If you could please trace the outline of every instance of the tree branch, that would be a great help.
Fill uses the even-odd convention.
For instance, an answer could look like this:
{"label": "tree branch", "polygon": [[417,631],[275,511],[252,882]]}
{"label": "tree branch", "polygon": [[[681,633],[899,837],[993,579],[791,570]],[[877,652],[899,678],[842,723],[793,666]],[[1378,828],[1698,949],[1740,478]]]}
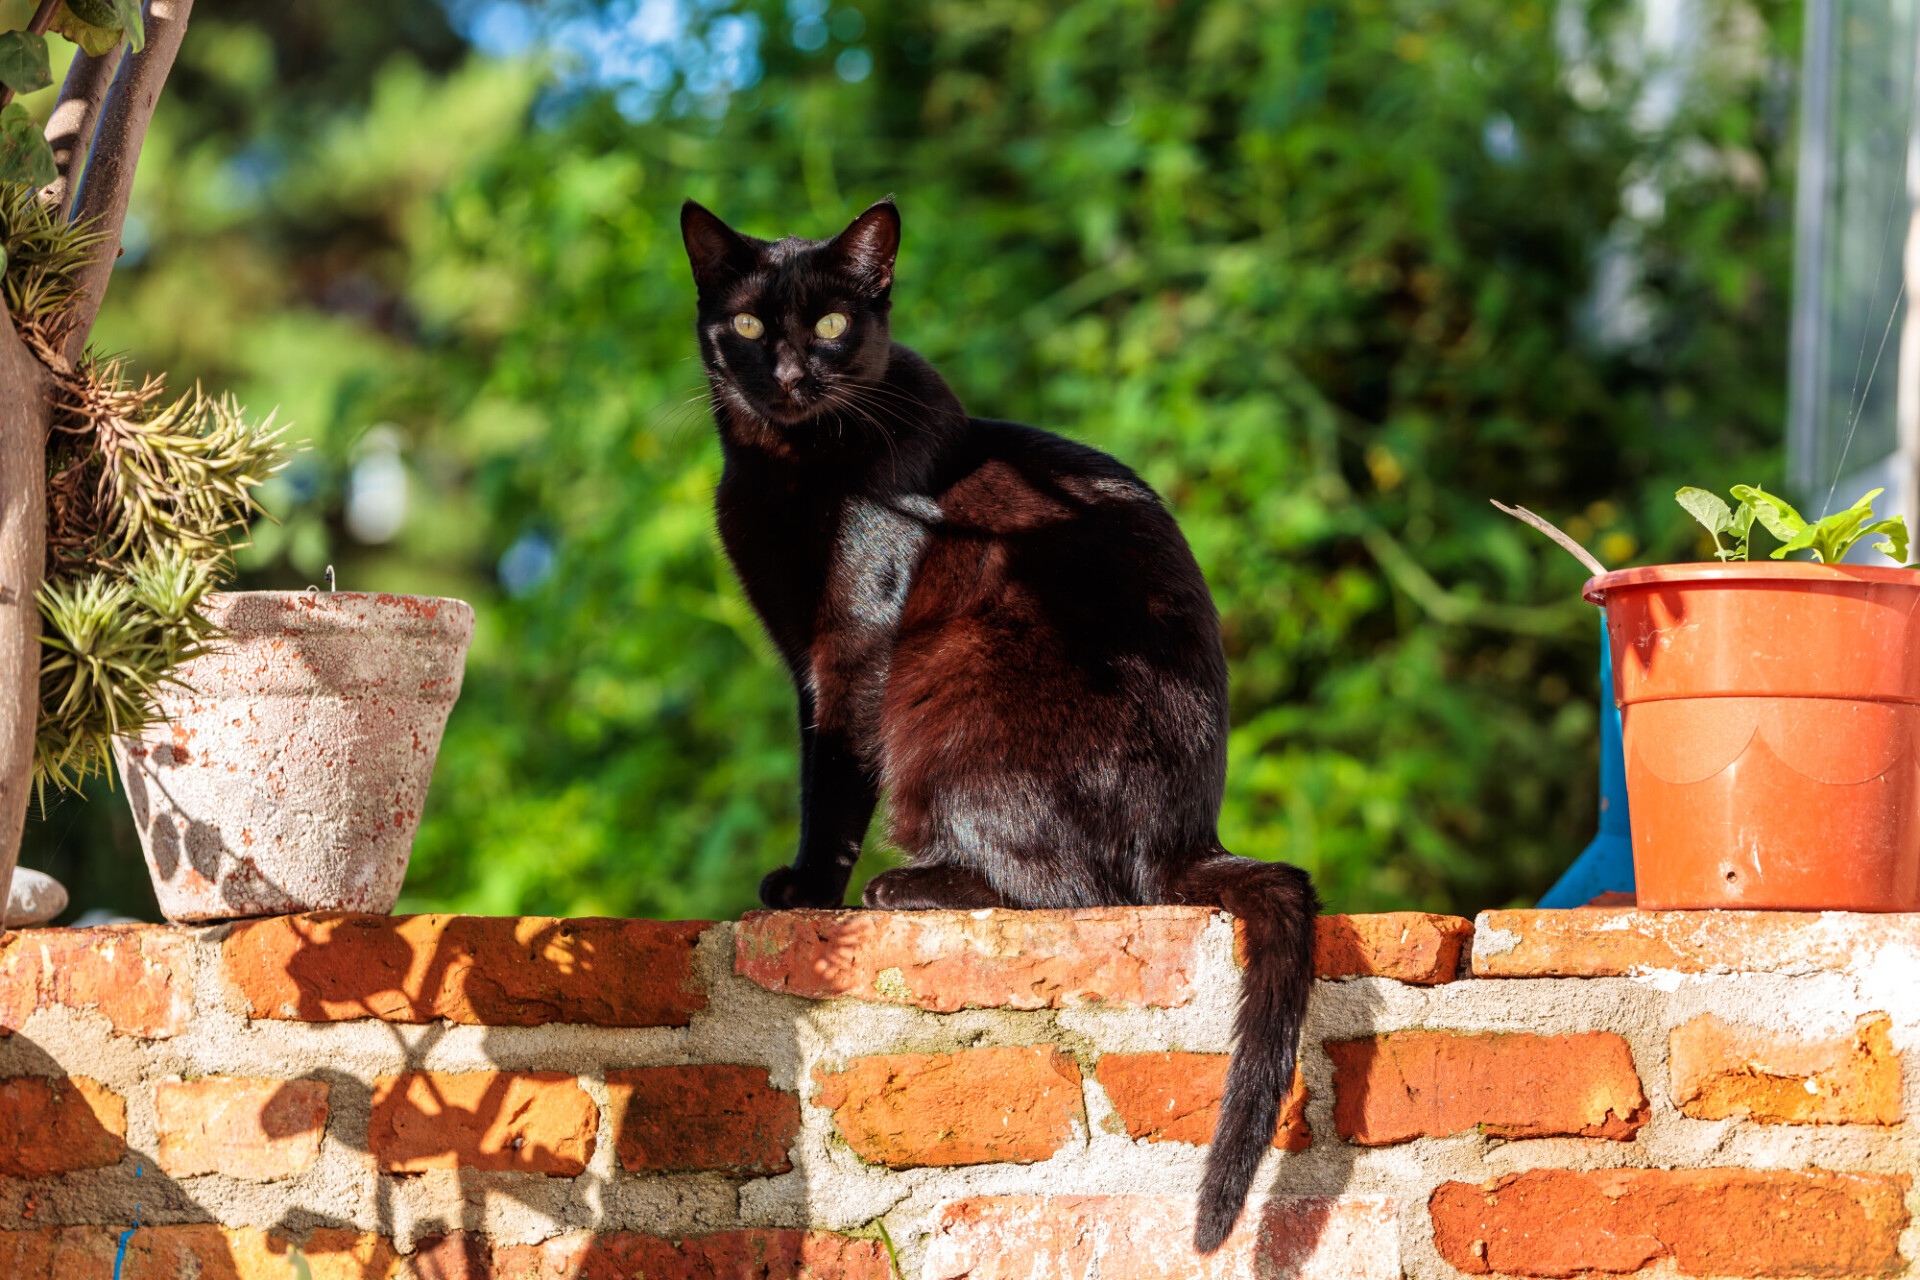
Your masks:
{"label": "tree branch", "polygon": [[39,710],[40,617],[37,600],[44,567],[45,511],[45,446],[51,409],[51,388],[46,370],[19,339],[6,308],[0,304],[0,931],[4,930],[4,908],[19,847],[30,787]]}
{"label": "tree branch", "polygon": [[75,220],[94,220],[105,237],[78,274],[83,291],[75,310],[75,323],[65,353],[70,362],[79,358],[96,317],[121,247],[121,236],[134,174],[145,135],[162,88],[176,58],[192,7],[192,0],[149,0],[145,18],[145,47],[125,57],[106,101],[77,199]]}
{"label": "tree branch", "polygon": [[1391,581],[1433,619],[1444,624],[1476,626],[1534,636],[1560,636],[1586,624],[1593,611],[1576,599],[1549,605],[1516,605],[1465,596],[1442,587],[1391,535],[1370,520],[1361,532],[1362,541]]}
{"label": "tree branch", "polygon": [[44,36],[48,30],[62,0],[41,0],[27,28],[30,33]]}
{"label": "tree branch", "polygon": [[102,56],[79,53],[72,63],[44,133],[54,153],[59,177],[41,192],[41,201],[64,216],[70,217],[103,106],[125,52],[124,43]]}

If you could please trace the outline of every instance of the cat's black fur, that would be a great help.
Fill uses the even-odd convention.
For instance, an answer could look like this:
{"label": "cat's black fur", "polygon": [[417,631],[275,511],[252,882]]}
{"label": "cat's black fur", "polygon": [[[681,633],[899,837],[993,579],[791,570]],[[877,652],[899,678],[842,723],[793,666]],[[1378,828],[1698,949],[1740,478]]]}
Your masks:
{"label": "cat's black fur", "polygon": [[[1227,676],[1215,610],[1204,579],[1172,517],[1134,472],[1101,452],[1028,426],[971,417],[927,362],[889,339],[889,299],[901,223],[891,200],[871,207],[833,241],[749,239],[689,200],[681,224],[698,292],[698,332],[725,461],[716,501],[722,543],[798,687],[802,752],[802,828],[797,860],[765,877],[760,896],[771,907],[839,907],[880,792],[888,792],[893,838],[912,864],[874,877],[864,895],[869,908],[1050,908],[1185,902],[1226,908],[1243,923],[1249,958],[1223,1106],[1203,1181],[1195,1245],[1212,1252],[1235,1224],[1294,1074],[1300,1026],[1311,986],[1315,892],[1300,869],[1226,854],[1215,832],[1226,766]],[[816,337],[815,322],[835,311],[848,318],[838,338]],[[765,332],[742,337],[732,318],[757,316]]]}

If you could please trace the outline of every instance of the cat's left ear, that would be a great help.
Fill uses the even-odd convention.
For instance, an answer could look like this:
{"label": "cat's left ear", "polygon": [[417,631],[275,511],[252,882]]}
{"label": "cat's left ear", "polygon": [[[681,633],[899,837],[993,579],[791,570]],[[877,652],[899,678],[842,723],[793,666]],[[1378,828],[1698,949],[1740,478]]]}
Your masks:
{"label": "cat's left ear", "polygon": [[874,296],[885,295],[893,280],[893,270],[901,233],[900,217],[891,195],[865,210],[831,244],[830,249],[842,270],[858,282],[864,291]]}
{"label": "cat's left ear", "polygon": [[756,254],[751,244],[705,207],[690,199],[682,205],[681,218],[683,238],[697,286],[703,290],[749,272],[755,264]]}

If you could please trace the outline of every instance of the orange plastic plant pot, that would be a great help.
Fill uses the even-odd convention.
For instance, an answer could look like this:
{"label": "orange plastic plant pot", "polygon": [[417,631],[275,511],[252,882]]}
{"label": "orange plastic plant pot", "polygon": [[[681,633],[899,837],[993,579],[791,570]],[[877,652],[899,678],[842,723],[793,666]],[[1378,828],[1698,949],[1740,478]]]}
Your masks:
{"label": "orange plastic plant pot", "polygon": [[1603,575],[1588,582],[1585,598],[1606,608],[1616,699],[1622,713],[1638,904],[1643,908],[1750,908],[1869,911],[1920,911],[1920,572],[1895,568],[1780,562],[1656,566]]}

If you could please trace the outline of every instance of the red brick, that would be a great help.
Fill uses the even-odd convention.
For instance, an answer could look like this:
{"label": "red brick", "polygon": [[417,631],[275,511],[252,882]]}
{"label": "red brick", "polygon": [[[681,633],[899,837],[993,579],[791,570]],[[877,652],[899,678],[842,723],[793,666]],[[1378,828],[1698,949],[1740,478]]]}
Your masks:
{"label": "red brick", "polygon": [[1341,1136],[1360,1145],[1379,1146],[1475,1130],[1510,1138],[1568,1135],[1630,1140],[1651,1116],[1627,1044],[1619,1035],[1603,1032],[1556,1036],[1406,1031],[1353,1040],[1325,1042],[1324,1048],[1335,1065],[1335,1124]]}
{"label": "red brick", "polygon": [[1890,1040],[1891,1019],[1884,1013],[1859,1017],[1852,1032],[1843,1036],[1811,1037],[1728,1024],[1704,1014],[1671,1032],[1669,1066],[1675,1105],[1686,1115],[1711,1121],[1740,1115],[1761,1123],[1838,1123],[1898,1124],[1901,1112],[1901,1061]]}
{"label": "red brick", "polygon": [[329,1086],[321,1081],[211,1077],[191,1081],[163,1080],[154,1085],[159,1134],[158,1162],[164,1171],[178,1178],[215,1173],[235,1178],[264,1181],[289,1177],[309,1167],[317,1157],[327,1123]]}
{"label": "red brick", "polygon": [[828,1233],[785,1229],[736,1231],[674,1240],[623,1232],[565,1235],[534,1245],[499,1247],[494,1251],[492,1280],[698,1280],[893,1280],[886,1253],[879,1241],[853,1239]]}
{"label": "red brick", "polygon": [[0,1080],[0,1175],[25,1178],[41,1178],[74,1171],[115,1165],[125,1153],[126,1100],[99,1083],[83,1077],[21,1076]]}
{"label": "red brick", "polygon": [[840,1073],[813,1072],[820,1087],[813,1104],[833,1110],[841,1135],[862,1159],[896,1168],[1046,1160],[1061,1148],[1085,1122],[1080,1070],[1072,1057],[1053,1046],[979,1048],[950,1054],[909,1054],[856,1058]]}
{"label": "red brick", "polygon": [[413,1072],[375,1080],[367,1142],[379,1169],[385,1172],[414,1173],[432,1169],[463,1169],[522,1172],[571,1177],[581,1173],[595,1150],[598,1109],[573,1075],[556,1072]]}
{"label": "red brick", "polygon": [[623,1167],[631,1172],[718,1170],[751,1175],[778,1174],[792,1168],[787,1152],[800,1127],[799,1100],[794,1094],[771,1087],[766,1068],[734,1065],[696,1065],[610,1070],[605,1074],[610,1094],[616,1153]]}
{"label": "red brick", "polygon": [[967,1007],[1064,1008],[1097,1003],[1127,1007],[1179,1007],[1192,999],[1191,975],[1199,960],[1200,939],[1214,914],[1206,908],[1158,907],[1039,911],[796,911],[747,913],[736,929],[735,971],[771,991],[816,999],[843,997],[951,1012]]}
{"label": "red brick", "polygon": [[1285,1276],[1292,1280],[1401,1280],[1400,1241],[1393,1201],[1373,1198],[1311,1198],[1275,1200],[1249,1206],[1235,1231],[1215,1254],[1203,1258],[1192,1251],[1194,1200],[1186,1197],[1112,1196],[1010,1196],[972,1198],[951,1203],[942,1210],[920,1274],[923,1280],[1083,1280],[1092,1276],[1119,1280],[1221,1280]]}
{"label": "red brick", "polygon": [[1441,1185],[1429,1199],[1437,1247],[1445,1260],[1465,1272],[1567,1278],[1594,1272],[1625,1274],[1669,1261],[1681,1274],[1722,1277],[1805,1277],[1890,1276],[1906,1269],[1897,1242],[1908,1221],[1906,1176],[1709,1169],[1684,1171],[1647,1170],[1539,1171],[1508,1176],[1482,1185],[1454,1182]]}
{"label": "red brick", "polygon": [[428,915],[395,917],[317,912],[236,924],[222,947],[224,971],[249,1017],[325,1022],[364,1018],[415,1024],[440,1019],[466,1024],[512,1026],[576,1023],[615,1027],[682,1026],[707,1003],[693,972],[693,949],[705,922]]}
{"label": "red brick", "polygon": [[1418,912],[1322,916],[1316,921],[1315,964],[1318,978],[1384,977],[1416,985],[1432,985],[1454,981],[1460,974],[1462,952],[1473,936],[1473,923],[1463,918]]}
{"label": "red brick", "polygon": [[131,925],[84,929],[28,929],[8,932],[0,943],[0,1037],[19,1029],[35,1011],[58,1006],[97,1012],[107,1018],[115,1034],[163,1040],[179,1033],[191,1018],[189,959],[192,935],[168,926]]}
{"label": "red brick", "polygon": [[[1218,1120],[1229,1059],[1227,1054],[1170,1053],[1104,1054],[1096,1064],[1096,1075],[1130,1138],[1151,1142],[1174,1141],[1198,1145],[1210,1145]],[[1310,1147],[1311,1135],[1304,1113],[1309,1094],[1299,1070],[1283,1107],[1272,1144],[1280,1150],[1301,1151]]]}
{"label": "red brick", "polygon": [[448,1234],[417,1239],[413,1253],[403,1260],[406,1280],[493,1280],[494,1272],[492,1252],[486,1236],[457,1230]]}
{"label": "red brick", "polygon": [[0,1274],[11,1280],[111,1280],[115,1235],[104,1227],[49,1227],[29,1230],[0,1230]]}
{"label": "red brick", "polygon": [[[203,1225],[145,1227],[134,1232],[128,1244],[120,1280],[286,1280],[293,1275],[290,1240],[281,1233]],[[0,1232],[0,1275],[10,1280],[112,1280],[122,1227],[87,1226]],[[396,1280],[400,1273],[399,1256],[385,1237],[335,1229],[319,1229],[299,1244],[313,1280]]]}
{"label": "red brick", "polygon": [[1477,919],[1472,968],[1476,977],[1629,976],[1657,971],[1689,973],[1805,973],[1812,970],[1854,971],[1888,948],[1896,955],[1920,952],[1920,915],[1749,911],[1639,911],[1622,907],[1573,910],[1487,911]]}

